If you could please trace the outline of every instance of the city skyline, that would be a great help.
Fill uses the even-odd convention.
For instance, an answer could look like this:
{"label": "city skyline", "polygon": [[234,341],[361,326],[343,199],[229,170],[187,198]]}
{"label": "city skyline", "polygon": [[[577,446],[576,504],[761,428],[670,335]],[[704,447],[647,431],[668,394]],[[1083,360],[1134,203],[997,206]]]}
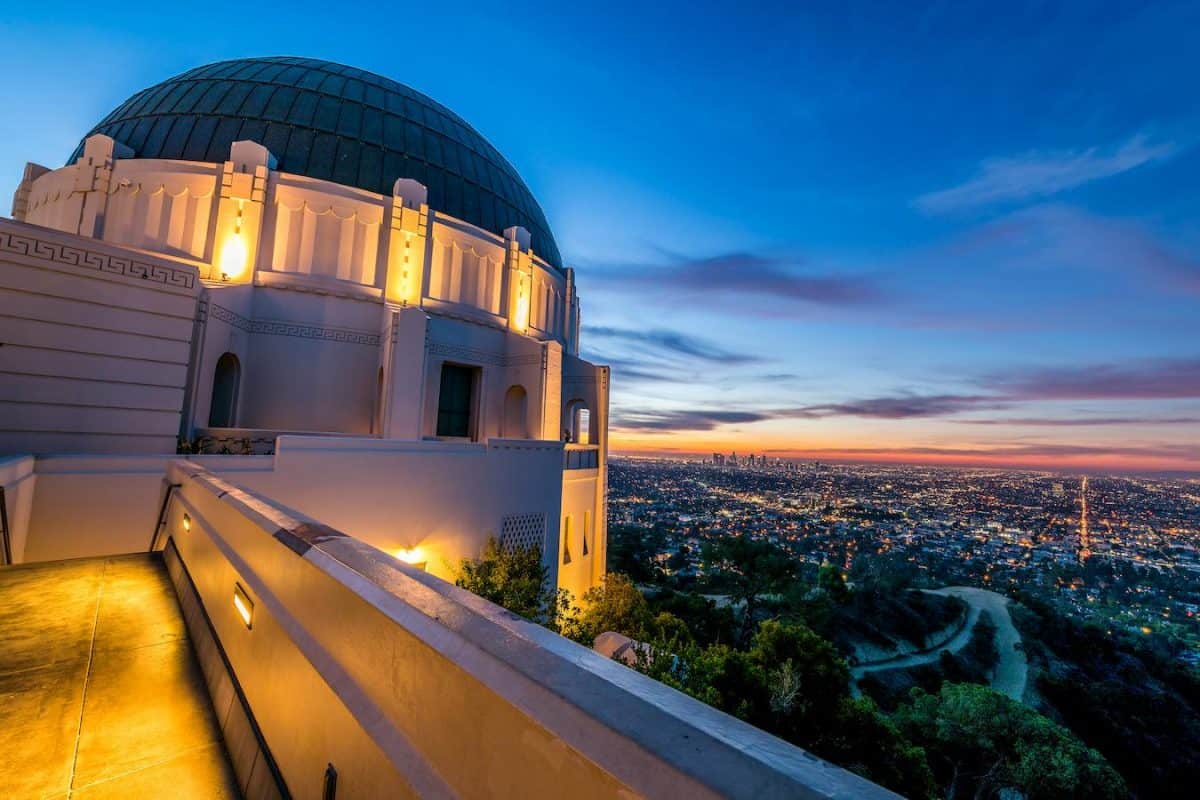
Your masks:
{"label": "city skyline", "polygon": [[[201,30],[170,21],[171,9],[104,20],[61,4],[24,8],[2,23],[5,69],[22,77],[1,89],[6,108],[27,110],[1,120],[3,184],[15,189],[24,159],[58,167],[102,114],[151,81],[222,57],[301,52],[390,74],[460,111],[513,162],[545,209],[567,263],[586,277],[584,356],[613,366],[612,449],[624,453],[704,454],[734,450],[797,458],[1108,470],[1200,470],[1200,230],[1196,229],[1197,101],[1188,84],[1200,61],[1190,43],[1200,18],[1188,4],[992,8],[974,5],[829,16],[758,6],[731,20],[724,6],[578,9],[549,20],[534,7],[429,9],[413,24],[452,35],[459,47],[447,58],[444,37],[412,35],[350,15],[312,26],[302,4],[273,10],[268,2],[260,17],[272,22]],[[493,85],[477,79],[497,58],[496,31],[533,63],[525,81]],[[62,52],[102,48],[106,67],[81,73]]]}

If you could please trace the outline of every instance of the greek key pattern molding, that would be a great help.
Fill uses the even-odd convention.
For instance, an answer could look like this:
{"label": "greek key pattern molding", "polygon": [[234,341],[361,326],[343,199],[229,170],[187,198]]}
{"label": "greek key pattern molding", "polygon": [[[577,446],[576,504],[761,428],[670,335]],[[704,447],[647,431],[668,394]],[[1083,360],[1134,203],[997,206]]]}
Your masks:
{"label": "greek key pattern molding", "polygon": [[0,229],[0,253],[8,252],[48,262],[94,270],[108,274],[149,281],[167,286],[189,289],[194,288],[197,276],[195,271],[146,262],[111,254],[78,248],[59,243],[16,234]]}
{"label": "greek key pattern molding", "polygon": [[209,314],[214,318],[253,334],[278,335],[362,345],[377,346],[381,343],[379,334],[354,329],[332,328],[286,321],[248,319],[228,309],[214,303],[209,306]]}

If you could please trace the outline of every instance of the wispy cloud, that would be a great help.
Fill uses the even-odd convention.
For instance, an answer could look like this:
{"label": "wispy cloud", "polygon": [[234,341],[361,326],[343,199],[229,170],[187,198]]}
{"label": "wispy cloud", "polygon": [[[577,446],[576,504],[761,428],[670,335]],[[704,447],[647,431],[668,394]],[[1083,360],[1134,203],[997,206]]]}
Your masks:
{"label": "wispy cloud", "polygon": [[1151,359],[1120,363],[1108,363],[1050,368],[1021,369],[991,374],[981,379],[981,385],[1002,396],[1026,400],[1094,400],[1177,399],[1200,398],[1200,358]]}
{"label": "wispy cloud", "polygon": [[765,451],[771,453],[859,460],[922,460],[929,457],[946,459],[955,463],[1031,464],[1053,462],[1065,458],[1112,458],[1166,460],[1183,462],[1189,465],[1200,463],[1200,444],[1184,444],[1165,442],[1150,442],[1139,444],[1064,444],[1020,443],[955,447],[937,446],[837,448],[775,448]]}
{"label": "wispy cloud", "polygon": [[712,430],[721,425],[750,423],[771,419],[771,414],[762,412],[717,410],[678,410],[648,411],[629,410],[615,414],[611,421],[611,427],[618,430],[633,431],[700,431]]}
{"label": "wispy cloud", "polygon": [[835,416],[853,416],[886,419],[900,419],[945,416],[982,408],[997,408],[1007,404],[1002,398],[983,395],[960,395],[950,394],[922,395],[914,393],[863,399],[845,402],[805,406],[787,411],[783,415],[801,418],[819,418]]}
{"label": "wispy cloud", "polygon": [[1143,224],[1126,219],[1104,217],[1067,205],[1047,203],[1020,210],[978,227],[956,240],[945,253],[957,262],[967,258],[974,263],[995,263],[1021,266],[1038,265],[1056,269],[1068,268],[1126,274],[1142,280],[1149,275],[1166,290],[1200,294],[1200,259],[1185,249],[1168,243]]}
{"label": "wispy cloud", "polygon": [[915,200],[917,207],[926,212],[938,213],[1047,197],[1078,187],[1090,182],[1115,176],[1147,164],[1167,160],[1182,149],[1173,142],[1153,142],[1140,133],[1118,145],[1105,148],[1093,147],[1081,150],[1057,151],[1031,151],[1014,156],[988,158],[981,162],[975,175],[963,184],[922,195]]}
{"label": "wispy cloud", "polygon": [[[810,405],[770,412],[774,418],[821,418],[843,416],[894,420],[953,416],[968,412],[1006,408],[1029,401],[1093,400],[1164,400],[1200,398],[1200,358],[1150,359],[1050,368],[1016,368],[972,379],[983,392],[967,394],[923,394],[910,392]],[[1185,424],[1200,421],[1192,417],[1170,417],[1157,420],[1132,417],[1083,418],[1074,419],[1016,418],[985,420],[961,420],[965,423],[1047,426],[1119,425],[1146,422],[1161,424]]]}
{"label": "wispy cloud", "polygon": [[671,257],[660,263],[644,264],[613,264],[592,270],[593,279],[619,283],[623,286],[652,285],[658,291],[671,291],[676,298],[702,301],[711,306],[714,302],[753,301],[760,312],[763,302],[844,307],[872,305],[884,301],[888,295],[876,279],[863,275],[817,274],[803,267],[801,260],[749,252],[735,252],[699,258]]}
{"label": "wispy cloud", "polygon": [[1143,425],[1200,425],[1200,417],[1127,417],[1091,417],[1069,418],[1033,417],[1021,417],[954,420],[957,424],[971,425],[1016,427],[1054,427],[1122,426]]}
{"label": "wispy cloud", "polygon": [[643,330],[598,326],[585,326],[583,333],[588,339],[594,338],[644,346],[671,355],[681,356],[711,363],[730,365],[746,364],[758,362],[763,359],[750,354],[733,352],[697,337],[674,331],[654,328]]}

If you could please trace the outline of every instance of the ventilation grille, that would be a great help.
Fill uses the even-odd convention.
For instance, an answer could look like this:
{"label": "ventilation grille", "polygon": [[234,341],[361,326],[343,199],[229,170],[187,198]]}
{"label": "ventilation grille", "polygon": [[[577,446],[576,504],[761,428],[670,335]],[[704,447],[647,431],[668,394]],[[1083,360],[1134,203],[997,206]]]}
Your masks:
{"label": "ventilation grille", "polygon": [[545,545],[546,519],[544,513],[507,515],[502,519],[500,538],[500,546],[506,550],[511,550],[535,548],[540,552],[544,552]]}

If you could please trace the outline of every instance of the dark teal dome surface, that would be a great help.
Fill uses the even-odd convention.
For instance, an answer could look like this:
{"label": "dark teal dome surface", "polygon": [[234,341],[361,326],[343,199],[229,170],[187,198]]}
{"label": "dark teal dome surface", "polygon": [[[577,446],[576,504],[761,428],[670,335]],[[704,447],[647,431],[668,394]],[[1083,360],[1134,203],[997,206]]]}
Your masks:
{"label": "dark teal dome surface", "polygon": [[[516,224],[531,231],[533,251],[558,268],[562,260],[543,212],[524,182],[502,155],[460,117],[428,97],[398,82],[355,68],[319,60],[288,57],[234,59],[199,67],[138,92],[109,114],[86,135],[105,134],[132,149],[137,157],[224,163],[233,141],[252,140],[262,144],[278,159],[278,170],[341,183],[390,196],[395,178],[414,178],[428,187],[430,207],[498,234]],[[73,163],[82,154],[82,140],[67,163]]]}

